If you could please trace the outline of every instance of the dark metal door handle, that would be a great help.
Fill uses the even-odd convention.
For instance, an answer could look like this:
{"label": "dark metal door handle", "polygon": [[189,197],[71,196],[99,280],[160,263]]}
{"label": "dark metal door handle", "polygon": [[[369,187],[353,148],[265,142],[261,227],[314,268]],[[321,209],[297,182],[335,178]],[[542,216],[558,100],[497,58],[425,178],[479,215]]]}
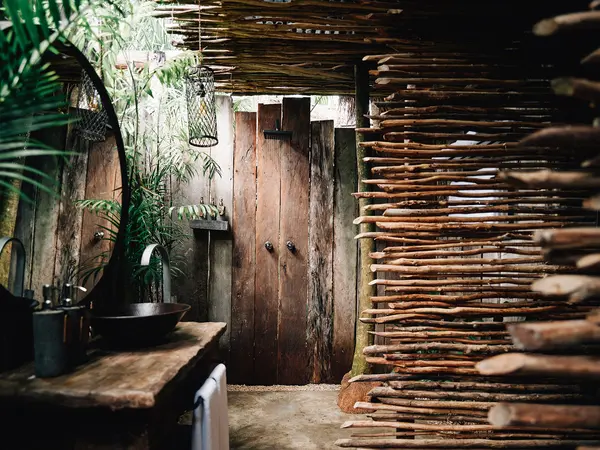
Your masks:
{"label": "dark metal door handle", "polygon": [[297,249],[296,248],[295,244],[291,241],[287,241],[286,246],[290,252],[295,253]]}

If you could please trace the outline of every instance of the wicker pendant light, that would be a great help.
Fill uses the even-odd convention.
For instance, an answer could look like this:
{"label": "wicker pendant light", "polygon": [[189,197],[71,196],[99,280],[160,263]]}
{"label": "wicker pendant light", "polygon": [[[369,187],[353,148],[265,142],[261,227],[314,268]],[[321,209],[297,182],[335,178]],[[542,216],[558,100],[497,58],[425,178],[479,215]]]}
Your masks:
{"label": "wicker pendant light", "polygon": [[189,142],[192,146],[201,147],[210,147],[218,144],[217,131],[214,74],[213,70],[206,66],[200,65],[195,65],[187,68],[186,75],[186,95],[189,133]]}
{"label": "wicker pendant light", "polygon": [[106,132],[108,121],[108,116],[103,107],[99,94],[85,70],[82,71],[81,82],[77,94],[77,111],[76,115],[78,119],[74,126],[77,132],[83,139],[94,142],[104,141],[106,138]]}
{"label": "wicker pendant light", "polygon": [[[189,135],[189,141],[190,145],[198,147],[209,147],[218,145],[216,113],[214,71],[208,67],[201,64],[187,67],[185,79]],[[200,1],[198,1],[198,55],[201,59],[202,44],[201,39],[201,8]]]}

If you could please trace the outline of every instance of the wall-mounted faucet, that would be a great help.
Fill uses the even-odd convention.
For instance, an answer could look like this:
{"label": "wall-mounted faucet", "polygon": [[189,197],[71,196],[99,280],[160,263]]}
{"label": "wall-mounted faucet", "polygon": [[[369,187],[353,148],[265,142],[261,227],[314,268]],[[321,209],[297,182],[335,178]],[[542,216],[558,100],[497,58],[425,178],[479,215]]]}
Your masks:
{"label": "wall-mounted faucet", "polygon": [[166,249],[158,244],[151,244],[146,247],[142,255],[141,262],[141,266],[149,266],[152,254],[156,249],[159,253],[161,258],[162,266],[163,284],[162,282],[163,300],[164,303],[172,303],[171,296],[171,285],[170,262],[169,255]]}
{"label": "wall-mounted faucet", "polygon": [[13,237],[2,237],[0,240],[0,253],[1,255],[8,243],[13,243],[13,248],[17,248],[17,253],[16,270],[14,284],[14,289],[13,296],[22,297],[24,292],[25,267],[26,255],[24,245],[20,239]]}

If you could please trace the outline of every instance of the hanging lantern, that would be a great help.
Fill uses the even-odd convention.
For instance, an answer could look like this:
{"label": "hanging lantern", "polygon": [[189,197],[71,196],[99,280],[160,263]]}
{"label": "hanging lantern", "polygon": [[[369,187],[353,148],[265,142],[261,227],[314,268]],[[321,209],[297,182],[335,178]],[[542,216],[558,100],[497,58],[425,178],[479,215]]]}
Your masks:
{"label": "hanging lantern", "polygon": [[100,96],[87,72],[83,69],[81,78],[81,82],[78,90],[76,103],[77,111],[76,115],[78,119],[74,126],[75,129],[82,138],[94,142],[104,141],[106,138],[106,130],[108,122],[108,116],[103,107]]}
{"label": "hanging lantern", "polygon": [[216,109],[215,98],[214,75],[213,70],[205,66],[199,65],[188,67],[186,73],[186,94],[188,118],[189,136],[189,142],[192,146],[201,147],[210,147],[218,144],[217,132]]}

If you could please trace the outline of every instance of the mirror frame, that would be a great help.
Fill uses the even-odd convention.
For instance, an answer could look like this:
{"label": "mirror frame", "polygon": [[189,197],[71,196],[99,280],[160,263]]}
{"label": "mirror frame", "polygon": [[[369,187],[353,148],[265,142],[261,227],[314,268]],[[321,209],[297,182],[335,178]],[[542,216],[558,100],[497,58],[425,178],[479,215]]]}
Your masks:
{"label": "mirror frame", "polygon": [[62,38],[57,49],[62,54],[75,58],[81,68],[88,75],[99,95],[104,109],[108,117],[108,123],[111,127],[114,134],[120,164],[122,188],[121,197],[121,216],[116,239],[111,256],[103,270],[102,276],[79,304],[89,306],[93,304],[104,307],[115,306],[124,303],[128,296],[124,290],[118,287],[126,287],[128,283],[121,268],[126,262],[124,245],[131,193],[128,182],[128,171],[124,143],[119,124],[118,118],[114,109],[110,96],[97,72],[83,53],[66,39]]}

